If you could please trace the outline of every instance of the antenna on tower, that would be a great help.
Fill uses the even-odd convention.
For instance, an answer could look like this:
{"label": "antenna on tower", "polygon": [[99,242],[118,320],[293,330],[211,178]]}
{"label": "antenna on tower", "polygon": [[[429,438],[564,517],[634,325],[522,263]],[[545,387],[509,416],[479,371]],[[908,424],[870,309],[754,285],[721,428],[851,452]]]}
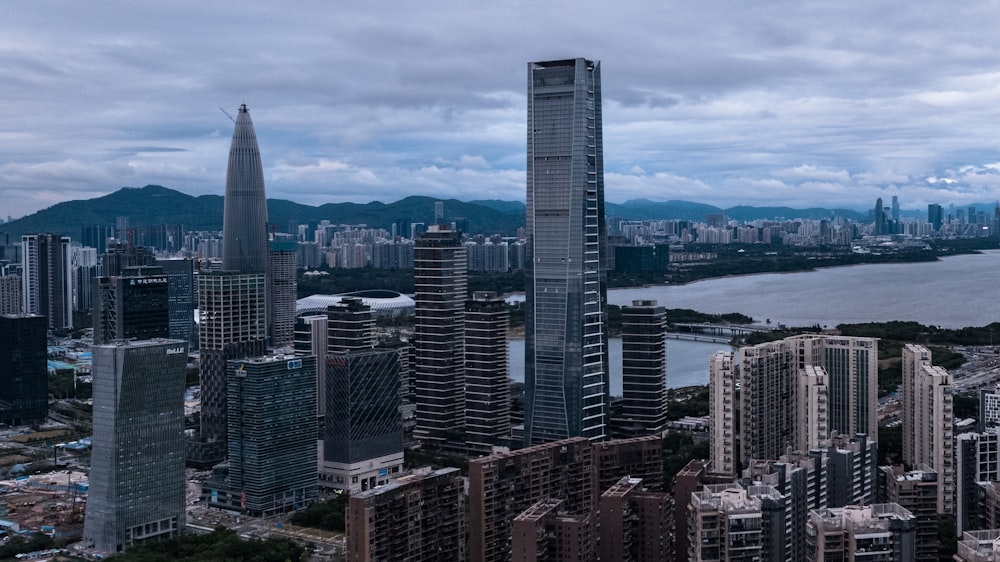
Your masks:
{"label": "antenna on tower", "polygon": [[227,112],[221,107],[219,107],[220,111],[221,111],[235,123],[235,119]]}

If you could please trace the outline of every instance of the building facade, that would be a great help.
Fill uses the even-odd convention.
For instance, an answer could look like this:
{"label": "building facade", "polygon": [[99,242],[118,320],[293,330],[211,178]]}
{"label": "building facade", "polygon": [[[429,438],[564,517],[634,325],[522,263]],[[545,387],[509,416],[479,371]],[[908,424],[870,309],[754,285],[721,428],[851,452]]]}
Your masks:
{"label": "building facade", "polygon": [[292,344],[295,324],[295,311],[297,292],[297,274],[296,263],[297,243],[293,240],[271,240],[269,244],[268,263],[268,324],[271,346],[280,347]]}
{"label": "building facade", "polygon": [[237,509],[251,516],[264,517],[303,508],[318,498],[318,485],[316,451],[316,433],[315,356],[278,355],[232,360],[227,363],[228,447],[228,471],[225,490],[218,490],[219,502],[212,502],[224,508]]}
{"label": "building facade", "polygon": [[47,325],[46,318],[36,315],[6,315],[0,315],[0,421],[11,426],[44,422],[48,413]]}
{"label": "building facade", "polygon": [[152,340],[109,343],[93,346],[94,411],[94,429],[92,459],[84,533],[84,540],[103,552],[118,552],[138,543],[179,536],[186,527],[186,501],[184,411],[183,397],[186,377],[187,343],[181,340]]}
{"label": "building facade", "polygon": [[525,445],[530,445],[578,436],[599,440],[609,436],[609,379],[606,322],[606,284],[607,250],[604,196],[600,62],[582,59],[528,63],[527,192],[526,225],[527,258],[525,360]]}
{"label": "building facade", "polygon": [[94,344],[100,344],[122,339],[137,339],[168,338],[170,333],[168,278],[159,267],[146,268],[126,268],[120,277],[98,277],[93,287],[94,293]]}
{"label": "building facade", "polygon": [[226,179],[223,224],[223,269],[245,273],[266,273],[268,268],[268,235],[267,226],[268,218],[261,157],[254,128],[246,104],[242,104],[237,115],[230,148]]}
{"label": "building facade", "polygon": [[48,234],[30,234],[22,236],[23,256],[22,286],[23,312],[45,316],[50,330],[67,330],[73,328],[73,289],[70,238],[50,233]]}
{"label": "building facade", "polygon": [[628,434],[657,434],[665,427],[667,397],[666,393],[667,361],[665,307],[657,305],[656,301],[633,301],[632,306],[622,307],[622,378],[623,382],[622,429]]}
{"label": "building facade", "polygon": [[413,341],[413,380],[416,409],[415,436],[422,441],[433,442],[442,445],[464,443],[465,385],[464,358],[465,324],[464,313],[467,290],[466,250],[461,241],[461,233],[432,224],[428,230],[416,239],[414,251],[415,313]]}
{"label": "building facade", "polygon": [[509,322],[509,314],[506,302],[494,293],[476,292],[465,303],[465,407],[466,441],[470,452],[490,453],[493,446],[508,444],[510,435],[507,333]]}
{"label": "building facade", "polygon": [[932,353],[922,345],[906,344],[902,351],[903,395],[903,461],[910,465],[925,465],[937,472],[938,484],[938,513],[954,514],[955,476],[954,425],[952,383],[952,376],[943,367],[932,365]]}

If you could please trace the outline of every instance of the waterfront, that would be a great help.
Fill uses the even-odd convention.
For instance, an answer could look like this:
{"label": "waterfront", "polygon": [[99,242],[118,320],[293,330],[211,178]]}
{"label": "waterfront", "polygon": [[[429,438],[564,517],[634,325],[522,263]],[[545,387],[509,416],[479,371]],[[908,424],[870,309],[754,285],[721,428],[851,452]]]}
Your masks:
{"label": "waterfront", "polygon": [[[719,350],[730,350],[730,346],[724,343],[700,342],[670,339],[667,343],[667,388],[674,388],[708,384],[708,363],[710,355]],[[611,376],[611,395],[620,396],[622,392],[621,370],[622,366],[622,343],[620,338],[610,338],[609,343],[609,357]],[[514,381],[523,382],[524,374],[524,339],[512,339],[508,341],[509,357],[509,374]]]}
{"label": "waterfront", "polygon": [[628,305],[636,299],[654,299],[667,308],[688,309],[717,314],[737,312],[752,316],[755,321],[792,326],[835,326],[839,324],[906,320],[948,328],[987,325],[1000,319],[995,303],[1000,301],[1000,287],[995,280],[996,272],[1000,271],[1000,249],[981,253],[951,256],[935,262],[861,265],[829,268],[806,272],[761,274],[711,279],[683,285],[670,285],[608,290],[609,304]]}

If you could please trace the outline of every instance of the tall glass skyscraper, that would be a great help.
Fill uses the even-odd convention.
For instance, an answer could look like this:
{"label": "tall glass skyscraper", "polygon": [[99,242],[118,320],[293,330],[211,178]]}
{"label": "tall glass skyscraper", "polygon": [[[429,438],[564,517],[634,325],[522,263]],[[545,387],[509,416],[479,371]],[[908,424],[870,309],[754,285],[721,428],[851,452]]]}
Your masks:
{"label": "tall glass skyscraper", "polygon": [[598,441],[608,436],[609,385],[606,322],[606,239],[604,195],[600,63],[582,59],[528,63],[527,208],[527,254],[525,381],[526,393],[524,436],[527,446],[580,435]]}
{"label": "tall glass skyscraper", "polygon": [[239,110],[232,137],[227,171],[223,223],[223,269],[249,273],[266,273],[268,263],[267,210],[261,158],[254,128],[246,105],[242,104]]}

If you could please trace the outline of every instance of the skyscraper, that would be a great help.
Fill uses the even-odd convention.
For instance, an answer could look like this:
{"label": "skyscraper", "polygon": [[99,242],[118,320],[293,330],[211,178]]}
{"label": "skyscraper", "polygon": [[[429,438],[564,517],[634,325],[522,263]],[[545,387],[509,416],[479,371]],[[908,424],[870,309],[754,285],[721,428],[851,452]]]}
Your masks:
{"label": "skyscraper", "polygon": [[261,157],[253,125],[246,104],[242,104],[239,109],[232,138],[227,171],[223,223],[223,269],[249,273],[266,273],[268,260],[267,211]]}
{"label": "skyscraper", "polygon": [[168,279],[159,266],[148,268],[125,268],[122,276],[98,277],[94,286],[94,344],[101,344],[118,339],[141,339],[166,338],[170,336],[168,293]]}
{"label": "skyscraper", "polygon": [[510,433],[507,335],[509,314],[504,300],[492,292],[474,292],[471,299],[465,302],[465,396],[466,438],[470,451],[489,453],[493,445],[508,445]]}
{"label": "skyscraper", "polygon": [[[952,376],[946,369],[931,364],[931,352],[922,346],[907,343],[902,350],[903,380],[903,459],[905,463],[918,466],[925,465],[937,473],[937,513],[954,513],[955,480],[953,399]],[[911,395],[907,397],[906,390],[912,390]]]}
{"label": "skyscraper", "polygon": [[466,250],[461,241],[461,233],[432,224],[426,232],[416,239],[414,252],[415,310],[414,341],[414,381],[417,425],[414,433],[421,440],[430,440],[442,444],[446,442],[460,442],[464,428],[465,392],[464,369],[464,307],[467,296],[467,273]]}
{"label": "skyscraper", "polygon": [[296,263],[297,243],[293,240],[271,240],[269,244],[268,265],[268,304],[267,302],[269,336],[271,344],[276,347],[292,344],[295,324],[295,308],[297,288]]}
{"label": "skyscraper", "polygon": [[89,496],[83,537],[101,551],[115,552],[148,540],[158,540],[179,535],[185,529],[185,453],[183,396],[187,358],[187,343],[175,340],[146,340],[93,346],[94,407],[94,434]]}
{"label": "skyscraper", "polygon": [[34,315],[0,315],[0,422],[12,425],[44,422],[48,412],[47,325],[45,317]]}
{"label": "skyscraper", "polygon": [[49,234],[30,234],[22,236],[23,254],[23,265],[22,286],[23,312],[46,316],[49,330],[69,329],[73,328],[73,290],[70,248],[70,238],[51,233]]}
{"label": "skyscraper", "polygon": [[600,63],[582,59],[528,63],[526,259],[525,422],[525,443],[529,445],[577,436],[600,440],[608,436],[609,384],[606,324],[606,264],[607,254],[604,195]]}
{"label": "skyscraper", "polygon": [[658,433],[666,424],[666,317],[665,308],[654,301],[635,300],[633,304],[622,309],[623,410],[624,428],[627,433],[638,435]]}
{"label": "skyscraper", "polygon": [[227,429],[226,414],[226,362],[231,359],[262,356],[265,352],[268,329],[267,320],[268,286],[267,277],[269,252],[267,232],[267,213],[261,160],[253,125],[244,103],[239,110],[231,142],[227,172],[223,224],[223,272],[201,273],[198,277],[198,300],[200,313],[199,344],[201,355],[202,401],[200,446],[192,447],[192,464],[204,466],[213,464],[225,458]]}

